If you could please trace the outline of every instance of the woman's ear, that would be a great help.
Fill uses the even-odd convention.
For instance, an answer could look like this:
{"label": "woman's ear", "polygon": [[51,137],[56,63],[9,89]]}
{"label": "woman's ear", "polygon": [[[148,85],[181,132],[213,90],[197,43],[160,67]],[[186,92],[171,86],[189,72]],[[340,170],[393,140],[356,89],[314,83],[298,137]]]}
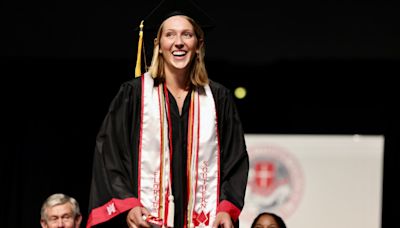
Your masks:
{"label": "woman's ear", "polygon": [[200,49],[203,47],[204,43],[203,39],[199,39],[198,42],[196,53],[199,53]]}

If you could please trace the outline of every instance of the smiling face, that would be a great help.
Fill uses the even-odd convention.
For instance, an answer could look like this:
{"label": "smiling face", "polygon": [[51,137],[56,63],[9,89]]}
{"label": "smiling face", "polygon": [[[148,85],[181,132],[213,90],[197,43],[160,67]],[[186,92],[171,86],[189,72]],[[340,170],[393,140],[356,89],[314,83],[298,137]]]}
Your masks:
{"label": "smiling face", "polygon": [[188,21],[186,17],[181,15],[173,16],[164,21],[161,35],[160,40],[160,47],[159,51],[163,56],[165,63],[164,67],[166,71],[187,70],[193,58],[196,54],[198,47],[198,39],[196,35],[192,24]]}

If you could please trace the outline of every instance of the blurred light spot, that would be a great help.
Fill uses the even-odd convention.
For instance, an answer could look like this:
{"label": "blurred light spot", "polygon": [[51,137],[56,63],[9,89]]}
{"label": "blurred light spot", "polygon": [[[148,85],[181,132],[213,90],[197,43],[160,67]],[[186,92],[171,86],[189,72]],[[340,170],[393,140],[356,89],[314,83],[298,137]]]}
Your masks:
{"label": "blurred light spot", "polygon": [[243,87],[237,87],[234,92],[234,93],[236,97],[236,98],[241,99],[245,98],[247,93],[246,89]]}

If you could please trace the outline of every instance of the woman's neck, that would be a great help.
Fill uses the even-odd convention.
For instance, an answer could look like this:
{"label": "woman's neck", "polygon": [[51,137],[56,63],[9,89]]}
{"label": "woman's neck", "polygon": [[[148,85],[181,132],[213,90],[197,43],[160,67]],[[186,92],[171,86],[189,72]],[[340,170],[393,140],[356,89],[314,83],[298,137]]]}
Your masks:
{"label": "woman's neck", "polygon": [[175,100],[177,104],[180,116],[182,114],[182,110],[184,101],[190,89],[188,75],[187,77],[186,71],[180,71],[182,72],[177,72],[173,73],[169,72],[165,72],[165,84],[169,91],[171,93]]}
{"label": "woman's neck", "polygon": [[165,73],[165,77],[166,86],[171,90],[177,91],[184,90],[188,90],[188,80],[187,71],[183,70],[178,70],[174,71],[166,70]]}

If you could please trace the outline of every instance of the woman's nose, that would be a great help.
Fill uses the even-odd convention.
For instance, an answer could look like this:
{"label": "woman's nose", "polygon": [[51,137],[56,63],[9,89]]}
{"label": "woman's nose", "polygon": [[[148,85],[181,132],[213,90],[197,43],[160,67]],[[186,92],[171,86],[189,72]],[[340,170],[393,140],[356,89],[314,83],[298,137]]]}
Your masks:
{"label": "woman's nose", "polygon": [[178,34],[175,38],[175,44],[178,48],[178,45],[181,49],[182,48],[184,44],[183,41],[182,37],[179,35]]}
{"label": "woman's nose", "polygon": [[184,46],[184,44],[175,44],[175,46],[179,49],[183,48]]}

